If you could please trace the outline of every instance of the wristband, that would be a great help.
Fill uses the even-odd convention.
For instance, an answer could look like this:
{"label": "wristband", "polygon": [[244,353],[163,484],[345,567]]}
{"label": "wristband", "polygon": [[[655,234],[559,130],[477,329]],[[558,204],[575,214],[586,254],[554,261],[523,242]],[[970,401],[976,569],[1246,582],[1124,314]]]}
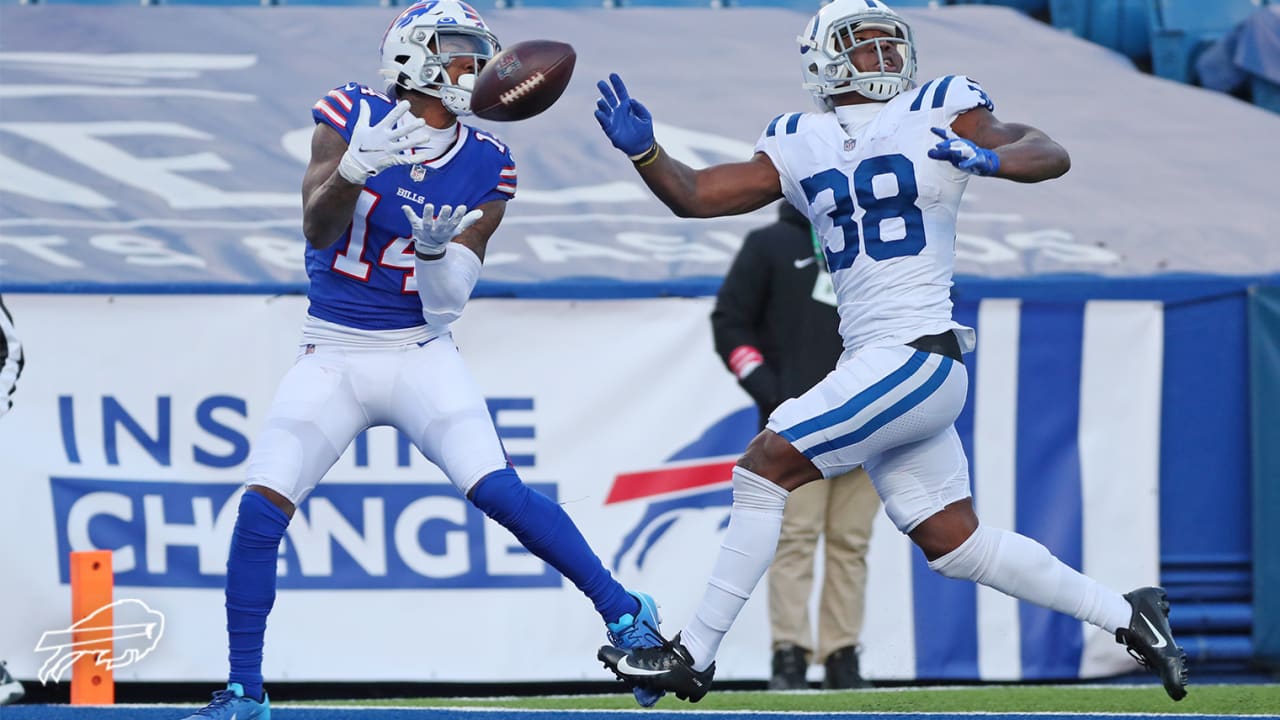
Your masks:
{"label": "wristband", "polygon": [[338,172],[340,176],[350,184],[363,186],[366,182],[375,173],[371,173],[354,160],[349,153],[344,153],[338,166]]}
{"label": "wristband", "polygon": [[747,345],[740,345],[729,354],[729,364],[731,372],[740,380],[745,378],[764,363],[764,358],[757,348]]}
{"label": "wristband", "polygon": [[644,167],[651,164],[656,161],[661,152],[661,147],[656,142],[647,150],[639,155],[635,156],[629,156],[637,168]]}

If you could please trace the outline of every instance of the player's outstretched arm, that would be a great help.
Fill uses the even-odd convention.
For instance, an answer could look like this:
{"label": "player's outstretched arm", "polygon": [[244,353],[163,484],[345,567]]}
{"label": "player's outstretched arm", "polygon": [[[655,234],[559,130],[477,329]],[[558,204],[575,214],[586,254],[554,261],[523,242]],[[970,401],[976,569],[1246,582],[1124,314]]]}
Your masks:
{"label": "player's outstretched arm", "polygon": [[[1066,150],[1042,131],[1029,125],[1000,122],[987,108],[979,107],[956,116],[950,128],[958,137],[969,141],[979,149],[989,150],[996,156],[994,172],[971,171],[1021,182],[1038,182],[1059,177],[1070,169],[1070,157]],[[944,139],[929,155],[938,159],[946,159],[964,169],[964,158],[955,159],[954,153],[966,154],[963,148],[956,148],[954,140]]]}
{"label": "player's outstretched arm", "polygon": [[597,102],[595,117],[614,146],[628,155],[650,190],[679,217],[715,217],[750,212],[782,197],[780,176],[769,158],[760,152],[746,162],[722,164],[695,170],[668,155],[655,141],[651,116],[646,107],[630,96],[621,78],[613,73],[608,83],[601,81],[597,84],[602,97]]}

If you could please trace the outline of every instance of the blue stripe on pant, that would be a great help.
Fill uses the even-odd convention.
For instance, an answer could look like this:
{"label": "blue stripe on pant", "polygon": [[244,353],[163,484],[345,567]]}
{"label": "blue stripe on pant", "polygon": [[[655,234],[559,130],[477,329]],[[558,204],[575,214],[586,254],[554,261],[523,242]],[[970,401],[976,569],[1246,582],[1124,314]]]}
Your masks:
{"label": "blue stripe on pant", "polygon": [[[865,440],[878,430],[902,416],[922,403],[940,387],[949,375],[954,361],[949,357],[943,356],[939,365],[925,383],[899,400],[888,408],[851,432],[810,448],[805,454],[812,459],[819,455],[853,445]],[[927,357],[927,353],[917,351],[916,355],[923,355]]]}
{"label": "blue stripe on pant", "polygon": [[849,420],[864,409],[887,394],[914,374],[924,363],[929,354],[916,351],[904,364],[884,378],[853,397],[841,405],[818,416],[781,431],[780,435],[794,444],[798,439]]}

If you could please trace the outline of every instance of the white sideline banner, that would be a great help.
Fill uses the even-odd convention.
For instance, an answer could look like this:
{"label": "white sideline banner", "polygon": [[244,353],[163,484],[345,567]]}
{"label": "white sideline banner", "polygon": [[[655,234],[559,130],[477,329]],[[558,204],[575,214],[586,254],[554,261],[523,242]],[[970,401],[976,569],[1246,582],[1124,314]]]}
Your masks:
{"label": "white sideline banner", "polygon": [[[33,679],[49,655],[33,651],[42,634],[71,624],[67,553],[75,550],[112,549],[117,599],[136,599],[165,617],[163,638],[148,656],[115,672],[118,680],[223,682],[227,671],[223,588],[226,556],[248,450],[278,383],[295,356],[306,300],[296,296],[132,296],[17,294],[6,297],[29,358],[11,412],[0,421],[0,523],[11,551],[0,555],[5,614],[21,622],[0,623],[0,647],[18,679]],[[755,410],[713,352],[709,320],[711,298],[598,301],[476,300],[455,327],[455,339],[484,392],[505,446],[523,480],[560,502],[619,580],[658,598],[668,635],[685,626],[702,594],[731,503],[729,468],[756,430]],[[609,680],[594,654],[605,641],[602,623],[582,594],[462,499],[450,483],[392,430],[378,427],[357,439],[295,516],[281,549],[278,598],[268,626],[264,673],[269,681],[407,681],[486,682]],[[1035,382],[1080,398],[1079,429],[1067,428],[1062,447],[1076,447],[1085,471],[1009,478],[1014,454],[1036,449],[1018,430],[1043,424],[1041,416],[988,421],[1011,407],[1009,378],[983,386],[983,372],[970,370],[979,414],[974,430],[976,482],[1042,483],[1082,484],[1083,512],[1064,522],[1070,545],[1087,541],[1084,569],[1135,586],[1158,580],[1157,478],[1161,307],[1152,303],[1107,303],[1080,312],[1086,347],[1079,368],[1056,378],[1039,364]],[[1088,648],[1067,653],[1066,677],[1106,675],[1133,668],[1120,647],[1091,639],[1096,631],[1022,624],[1022,665],[1006,638],[1019,636],[1019,612],[981,613],[974,590],[939,614],[940,579],[924,570],[920,554],[879,514],[871,546],[861,669],[871,679],[937,678],[935,667],[975,680],[1037,676],[1027,648],[1059,640]],[[767,679],[770,653],[764,590],[752,598],[720,650],[718,679]],[[1040,320],[1004,301],[979,314],[979,366],[1018,368],[1019,334],[997,329]],[[1099,389],[1143,378],[1140,400],[1099,404]],[[1121,526],[1097,503],[1137,508]],[[1120,555],[1092,550],[1146,543],[1149,552]],[[1018,520],[1011,506],[986,521],[1012,528]],[[1107,484],[1108,468],[1125,459],[1126,482]],[[1137,437],[1122,447],[1105,438]],[[1037,527],[1016,528],[1038,538]]]}
{"label": "white sideline banner", "polygon": [[[16,677],[33,678],[47,655],[31,652],[43,631],[64,628],[71,622],[66,555],[71,550],[112,549],[117,598],[137,598],[166,616],[164,637],[152,655],[116,672],[119,680],[219,680],[227,672],[223,591],[226,556],[246,454],[280,379],[294,358],[306,301],[301,297],[8,295],[29,358],[12,412],[0,421],[0,470],[5,488],[0,516],[12,552],[4,553],[5,614],[23,622],[0,624],[0,644]],[[264,674],[274,680],[496,681],[609,679],[594,657],[605,638],[603,624],[583,595],[462,499],[441,473],[386,428],[377,428],[349,448],[290,526],[280,557],[280,589],[267,634]],[[617,476],[663,470],[671,456],[750,403],[714,354],[709,333],[710,300],[582,301],[473,301],[454,335],[487,397],[505,445],[523,479],[559,500],[610,567],[627,532],[637,530],[651,499],[630,489],[626,500],[605,504]],[[713,476],[724,502],[708,508],[694,506],[655,543],[641,537],[615,572],[624,583],[657,594],[672,628],[689,616],[718,545],[716,529],[727,513],[728,472]],[[726,651],[725,677],[765,675],[768,649],[762,601],[752,601]],[[735,459],[755,429],[751,418],[747,436],[721,436],[715,466]],[[664,500],[706,490],[666,488]],[[707,464],[705,454],[681,465]]]}

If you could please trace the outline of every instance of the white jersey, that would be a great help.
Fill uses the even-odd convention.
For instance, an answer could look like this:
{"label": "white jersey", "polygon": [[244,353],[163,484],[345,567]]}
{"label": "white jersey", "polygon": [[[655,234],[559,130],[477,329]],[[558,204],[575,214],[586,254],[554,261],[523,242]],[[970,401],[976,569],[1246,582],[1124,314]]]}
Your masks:
{"label": "white jersey", "polygon": [[808,216],[822,242],[836,292],[846,359],[861,349],[904,344],[920,337],[956,328],[964,352],[973,348],[973,331],[952,321],[950,294],[954,265],[956,221],[960,199],[970,175],[946,162],[929,158],[926,153],[940,141],[930,128],[946,128],[959,114],[977,107],[993,108],[988,96],[974,80],[960,75],[941,77],[883,103],[843,106],[832,112],[785,114],[771,121],[754,148],[768,155],[781,176],[782,190],[788,201]]}

